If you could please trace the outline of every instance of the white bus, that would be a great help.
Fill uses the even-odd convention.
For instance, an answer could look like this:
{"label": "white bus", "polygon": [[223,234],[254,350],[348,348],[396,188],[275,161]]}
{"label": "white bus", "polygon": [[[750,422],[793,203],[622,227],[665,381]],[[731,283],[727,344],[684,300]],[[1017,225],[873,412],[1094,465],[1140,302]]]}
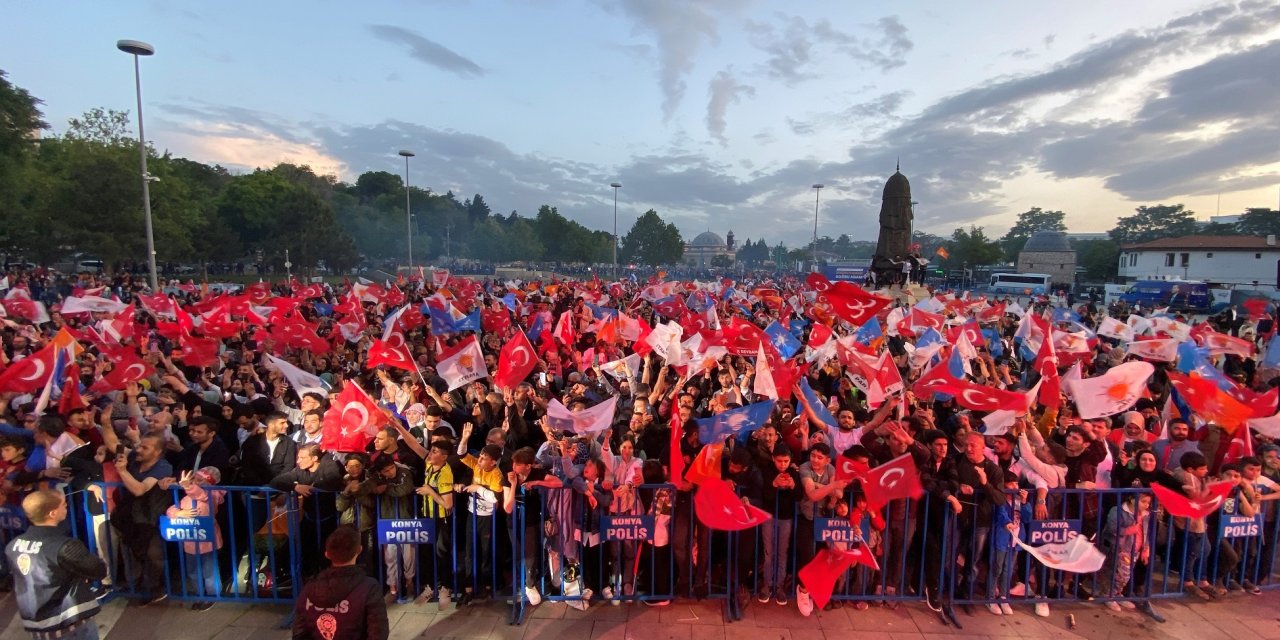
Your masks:
{"label": "white bus", "polygon": [[995,292],[1021,294],[1044,294],[1049,293],[1052,282],[1051,276],[1044,274],[1022,273],[1000,273],[992,275],[990,282],[990,290]]}

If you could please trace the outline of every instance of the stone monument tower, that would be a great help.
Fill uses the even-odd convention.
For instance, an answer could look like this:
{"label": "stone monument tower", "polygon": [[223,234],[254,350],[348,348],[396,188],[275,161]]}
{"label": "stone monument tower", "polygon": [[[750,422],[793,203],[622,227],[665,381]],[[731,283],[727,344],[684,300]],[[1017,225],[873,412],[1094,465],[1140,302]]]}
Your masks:
{"label": "stone monument tower", "polygon": [[900,260],[906,257],[911,243],[913,212],[909,181],[900,171],[900,164],[884,186],[879,220],[880,228],[875,256],[879,260]]}

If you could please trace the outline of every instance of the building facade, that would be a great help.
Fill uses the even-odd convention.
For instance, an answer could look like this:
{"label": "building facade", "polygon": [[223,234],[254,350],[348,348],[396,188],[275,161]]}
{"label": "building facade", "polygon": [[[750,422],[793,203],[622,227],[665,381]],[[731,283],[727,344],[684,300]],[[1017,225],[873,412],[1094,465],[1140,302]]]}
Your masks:
{"label": "building facade", "polygon": [[1016,268],[1019,273],[1045,274],[1051,276],[1053,284],[1061,286],[1070,286],[1074,284],[1076,271],[1076,252],[1071,246],[1065,233],[1056,231],[1037,231],[1030,236],[1018,256]]}
{"label": "building facade", "polygon": [[736,251],[734,235],[732,231],[727,232],[727,241],[714,232],[707,231],[698,235],[692,240],[685,244],[682,262],[687,265],[702,268],[708,268],[712,266],[712,260],[719,256],[726,256],[732,263]]}
{"label": "building facade", "polygon": [[1141,280],[1179,280],[1202,281],[1218,287],[1246,285],[1275,288],[1280,270],[1280,249],[1274,236],[1261,237],[1243,236],[1211,236],[1194,235],[1175,238],[1168,238],[1122,247],[1118,268],[1118,276],[1126,282]]}

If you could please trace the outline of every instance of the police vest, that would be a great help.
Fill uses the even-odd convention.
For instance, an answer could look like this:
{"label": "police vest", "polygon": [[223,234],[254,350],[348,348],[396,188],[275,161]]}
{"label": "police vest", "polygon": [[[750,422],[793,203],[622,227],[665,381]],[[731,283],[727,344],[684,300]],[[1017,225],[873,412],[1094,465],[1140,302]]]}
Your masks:
{"label": "police vest", "polygon": [[90,591],[89,582],[58,567],[58,555],[64,545],[75,542],[53,526],[33,526],[13,540],[5,549],[10,568],[14,574],[15,596],[25,629],[30,632],[46,632],[58,630],[95,615],[100,607]]}

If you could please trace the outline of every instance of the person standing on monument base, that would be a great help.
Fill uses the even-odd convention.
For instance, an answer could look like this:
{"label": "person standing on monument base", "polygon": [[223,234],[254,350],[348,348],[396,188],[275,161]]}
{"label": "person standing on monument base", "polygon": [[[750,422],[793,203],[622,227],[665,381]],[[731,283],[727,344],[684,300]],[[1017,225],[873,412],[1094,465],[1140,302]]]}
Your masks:
{"label": "person standing on monument base", "polygon": [[14,592],[24,629],[29,632],[34,640],[98,640],[99,632],[92,618],[99,612],[99,605],[91,589],[91,583],[107,577],[107,566],[79,540],[66,535],[59,526],[67,517],[67,504],[62,492],[41,489],[30,494],[22,501],[22,508],[31,524],[27,531],[15,538],[4,550],[10,565],[14,570]]}

